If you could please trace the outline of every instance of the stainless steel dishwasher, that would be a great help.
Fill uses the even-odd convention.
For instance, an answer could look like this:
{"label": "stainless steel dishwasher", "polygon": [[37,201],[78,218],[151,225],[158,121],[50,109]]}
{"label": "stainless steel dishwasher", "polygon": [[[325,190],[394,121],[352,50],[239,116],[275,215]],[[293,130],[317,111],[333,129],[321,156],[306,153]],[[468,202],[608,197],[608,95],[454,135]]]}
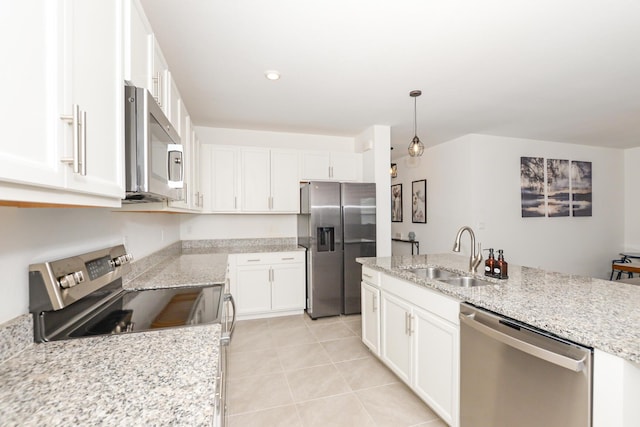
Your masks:
{"label": "stainless steel dishwasher", "polygon": [[460,427],[590,427],[592,416],[592,349],[559,338],[533,327],[476,307],[463,302],[460,313]]}

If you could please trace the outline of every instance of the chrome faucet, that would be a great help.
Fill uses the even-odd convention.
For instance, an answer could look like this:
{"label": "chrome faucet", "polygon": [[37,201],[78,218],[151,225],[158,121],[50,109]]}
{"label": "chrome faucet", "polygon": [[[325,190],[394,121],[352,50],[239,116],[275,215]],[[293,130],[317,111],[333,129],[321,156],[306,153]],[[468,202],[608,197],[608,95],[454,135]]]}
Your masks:
{"label": "chrome faucet", "polygon": [[475,235],[472,229],[468,226],[462,226],[458,231],[456,236],[454,245],[453,250],[455,252],[460,252],[460,242],[462,234],[465,230],[469,232],[471,239],[471,252],[469,262],[469,271],[473,273],[477,273],[477,269],[483,258],[481,249],[481,245],[482,244],[478,243],[477,253],[476,251],[475,240]]}

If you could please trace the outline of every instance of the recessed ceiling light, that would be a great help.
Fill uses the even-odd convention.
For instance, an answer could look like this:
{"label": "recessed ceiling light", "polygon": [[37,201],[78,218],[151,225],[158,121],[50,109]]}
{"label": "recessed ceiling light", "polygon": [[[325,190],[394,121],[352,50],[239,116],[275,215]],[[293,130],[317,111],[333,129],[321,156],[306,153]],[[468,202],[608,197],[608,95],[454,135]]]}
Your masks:
{"label": "recessed ceiling light", "polygon": [[268,70],[266,71],[265,72],[265,77],[270,80],[279,80],[280,78],[280,74],[278,71],[272,70]]}

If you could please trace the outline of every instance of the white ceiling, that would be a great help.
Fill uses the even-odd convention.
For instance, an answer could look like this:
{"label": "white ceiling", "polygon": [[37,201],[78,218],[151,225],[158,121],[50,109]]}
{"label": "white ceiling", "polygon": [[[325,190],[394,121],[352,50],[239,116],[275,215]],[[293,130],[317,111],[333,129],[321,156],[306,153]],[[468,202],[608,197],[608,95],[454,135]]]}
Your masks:
{"label": "white ceiling", "polygon": [[[470,132],[622,148],[640,146],[640,0],[181,0],[141,0],[195,125],[346,136],[354,136],[373,124],[390,125],[395,155],[404,155],[413,134],[413,99],[409,97],[410,90],[419,89],[424,93],[417,100],[419,137],[428,147]],[[276,82],[265,79],[264,70],[279,70],[283,77]]]}

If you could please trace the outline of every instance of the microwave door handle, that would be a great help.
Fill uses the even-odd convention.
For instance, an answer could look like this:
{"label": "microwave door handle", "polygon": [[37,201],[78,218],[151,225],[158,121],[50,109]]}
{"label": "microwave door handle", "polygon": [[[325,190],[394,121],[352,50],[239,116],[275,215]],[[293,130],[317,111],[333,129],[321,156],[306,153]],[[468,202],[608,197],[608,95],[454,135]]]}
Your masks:
{"label": "microwave door handle", "polygon": [[[167,175],[168,181],[181,182],[183,181],[183,170],[184,166],[182,160],[182,151],[181,146],[177,146],[177,144],[168,144],[167,165]],[[180,165],[178,175],[178,179],[174,179],[172,172],[172,164],[176,164]],[[174,152],[177,156],[173,157]],[[178,147],[180,149],[174,149]]]}

